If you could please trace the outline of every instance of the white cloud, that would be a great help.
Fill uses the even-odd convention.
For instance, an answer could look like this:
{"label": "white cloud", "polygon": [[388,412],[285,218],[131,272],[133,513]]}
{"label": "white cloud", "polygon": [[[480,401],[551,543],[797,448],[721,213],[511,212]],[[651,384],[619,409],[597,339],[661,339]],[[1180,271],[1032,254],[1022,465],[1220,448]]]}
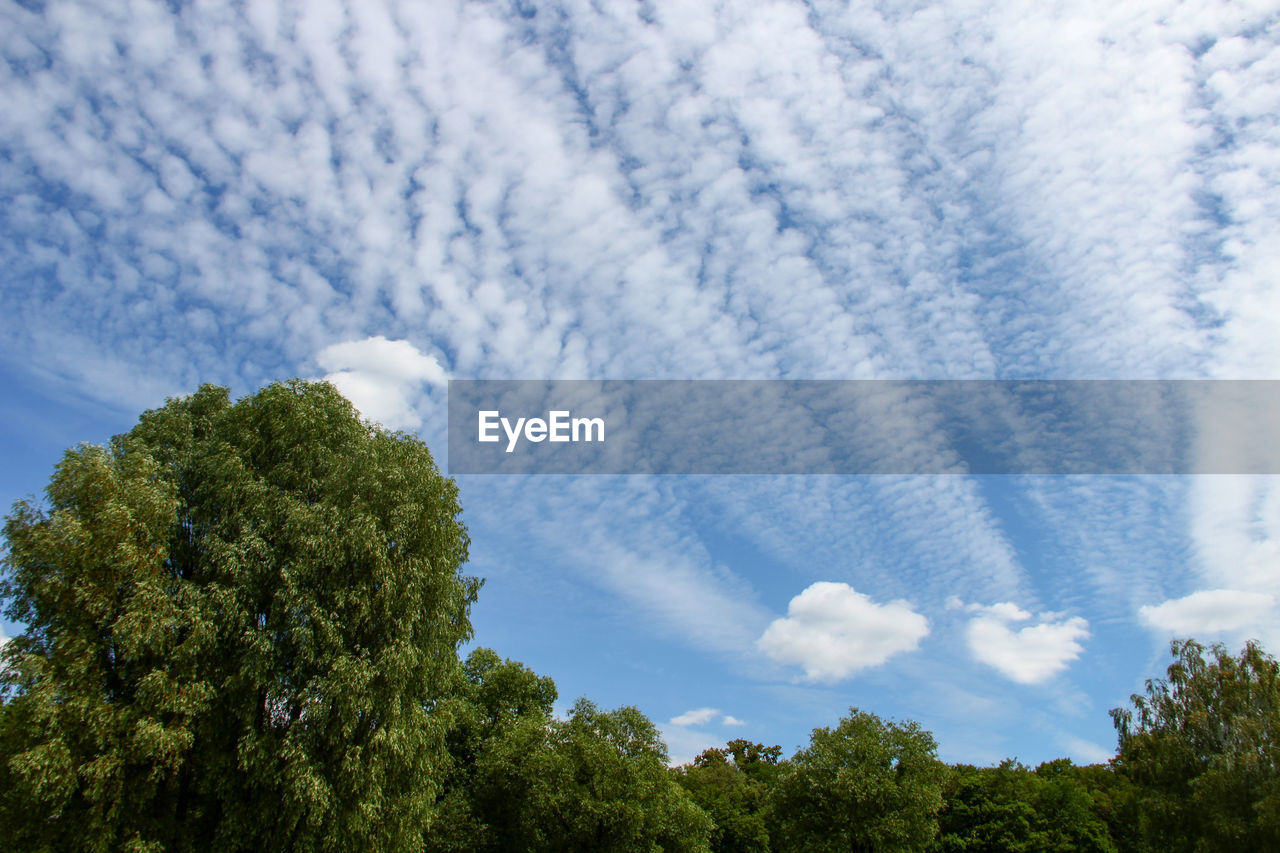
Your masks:
{"label": "white cloud", "polygon": [[688,711],[671,719],[670,725],[682,727],[705,725],[721,713],[718,709],[707,707]]}
{"label": "white cloud", "polygon": [[[27,285],[1,306],[40,356],[74,334],[136,368],[186,382],[218,370],[254,382],[286,372],[330,339],[373,331],[431,334],[466,374],[989,376],[1012,364],[1026,372],[1084,375],[1200,372],[1215,341],[1187,309],[1218,305],[1237,350],[1221,362],[1271,376],[1276,365],[1267,270],[1274,268],[1274,97],[1279,75],[1260,9],[1226,16],[1215,2],[1072,6],[1006,3],[989,16],[970,4],[943,3],[916,14],[739,2],[693,3],[643,16],[574,3],[552,21],[478,4],[432,11],[401,3],[279,5],[265,0],[243,15],[211,5],[173,15],[149,6],[110,16],[85,3],[17,17],[1,43],[0,99],[13,166],[11,269]],[[164,308],[172,292],[250,335],[205,335]],[[71,215],[30,204],[44,191],[42,175],[84,204]],[[1206,214],[1207,197],[1222,199],[1223,226]],[[1212,145],[1218,127],[1232,127],[1233,144]],[[55,288],[33,272],[56,265]],[[154,358],[179,344],[189,359]]]}
{"label": "white cloud", "polygon": [[417,396],[423,384],[440,386],[447,381],[447,374],[434,357],[423,353],[406,340],[389,340],[380,335],[362,340],[342,342],[325,347],[315,357],[322,369],[329,371],[323,379],[333,384],[353,403],[363,416],[393,428],[410,428],[420,424],[421,417],[410,400]]}
{"label": "white cloud", "polygon": [[756,643],[767,656],[780,663],[801,665],[808,681],[834,682],[850,676],[859,670],[880,665],[896,654],[914,650],[929,631],[927,619],[914,611],[907,601],[897,600],[881,605],[844,583],[820,582],[813,584],[790,601],[787,617],[775,619]]}
{"label": "white cloud", "polygon": [[[1195,576],[1175,579],[1163,589],[1197,590],[1183,597],[1137,608],[1140,623],[1165,635],[1196,636],[1212,633],[1231,640],[1256,639],[1268,647],[1280,645],[1280,563],[1280,478],[1263,475],[1211,475],[1192,478],[1184,518],[1189,520],[1195,559],[1191,564]],[[1157,588],[1142,598],[1145,602],[1160,601],[1163,590]]]}
{"label": "white cloud", "polygon": [[1277,617],[1275,595],[1261,592],[1226,589],[1198,591],[1182,598],[1169,600],[1158,605],[1141,607],[1139,617],[1143,624],[1155,630],[1181,637],[1226,632],[1237,632],[1275,624]]}
{"label": "white cloud", "polygon": [[695,708],[691,711],[686,711],[677,717],[673,717],[667,722],[667,726],[676,726],[682,729],[693,726],[702,726],[719,717],[722,726],[745,726],[746,722],[729,715],[722,715],[718,708]]}
{"label": "white cloud", "polygon": [[1198,586],[1214,589],[1245,589],[1265,592],[1280,588],[1280,479],[1271,476],[1211,475],[1196,477],[1192,483],[1188,511],[1191,518],[1191,530],[1201,573]]}
{"label": "white cloud", "polygon": [[1024,684],[1042,683],[1065,669],[1084,651],[1080,641],[1090,636],[1087,621],[1081,617],[1057,618],[1056,614],[1041,614],[1041,622],[1013,631],[1009,623],[1026,622],[1033,615],[1008,601],[989,606],[971,605],[966,609],[979,614],[968,623],[967,638],[970,650],[978,660],[994,668],[1013,681]]}
{"label": "white cloud", "polygon": [[374,336],[363,340],[342,342],[328,346],[317,354],[316,360],[324,370],[349,370],[374,374],[399,382],[423,381],[435,385],[443,385],[447,380],[447,374],[434,357],[421,352],[406,340],[389,340],[382,336]]}

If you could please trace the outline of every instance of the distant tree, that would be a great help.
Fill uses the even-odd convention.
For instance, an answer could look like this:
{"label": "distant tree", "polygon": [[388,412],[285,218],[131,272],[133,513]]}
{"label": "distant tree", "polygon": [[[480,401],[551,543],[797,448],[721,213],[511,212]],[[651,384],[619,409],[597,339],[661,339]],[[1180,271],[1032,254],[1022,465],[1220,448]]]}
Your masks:
{"label": "distant tree", "polygon": [[750,851],[766,851],[770,849],[766,815],[770,786],[779,772],[780,746],[768,747],[742,739],[734,739],[723,748],[710,748],[701,753],[691,764],[678,768],[675,778],[694,800],[712,819],[715,825],[711,838],[711,849],[717,853],[746,853]]}
{"label": "distant tree", "polygon": [[597,853],[707,850],[712,822],[673,779],[666,766],[667,753],[655,726],[635,708],[627,707],[605,712],[586,700],[577,701],[568,720],[542,720],[531,714],[505,730],[504,734],[478,761],[474,784],[474,798],[488,804],[490,840],[496,850],[549,851],[579,851]]}
{"label": "distant tree", "polygon": [[1034,770],[1010,759],[995,767],[980,768],[964,765],[956,766],[945,788],[945,804],[939,816],[941,833],[932,849],[946,853],[1070,853],[1112,853],[1117,849],[1107,824],[1078,769],[1067,758],[1042,764]]}
{"label": "distant tree", "polygon": [[730,740],[722,750],[706,750],[703,755],[708,755],[714,752],[720,753],[732,761],[734,766],[749,778],[766,784],[775,781],[779,772],[782,749],[780,745],[767,746],[740,738]]}
{"label": "distant tree", "polygon": [[482,648],[472,651],[457,673],[447,698],[438,708],[450,721],[447,737],[450,765],[437,807],[437,818],[427,829],[424,848],[432,853],[499,850],[504,822],[510,820],[512,803],[510,786],[477,780],[477,771],[483,766],[490,773],[489,753],[511,738],[516,727],[529,726],[535,731],[549,726],[557,693],[553,680],[536,674],[519,662],[501,659],[492,649]]}
{"label": "distant tree", "polygon": [[1132,708],[1111,710],[1119,738],[1118,768],[1137,785],[1142,836],[1153,849],[1173,851],[1280,850],[1280,666],[1254,642],[1247,643],[1238,657],[1219,644],[1209,649],[1191,639],[1171,644],[1173,660],[1164,679],[1148,680],[1145,695],[1132,695]]}
{"label": "distant tree", "polygon": [[1027,768],[1007,759],[997,767],[979,768],[967,765],[954,766],[944,788],[944,805],[939,814],[940,830],[934,849],[948,853],[1024,853],[1035,849],[1032,845],[1037,816],[1033,798],[1026,789]]}
{"label": "distant tree", "polygon": [[932,735],[913,722],[902,724],[884,721],[872,714],[853,709],[834,729],[815,728],[808,747],[799,751],[781,772],[773,789],[772,807],[777,829],[770,834],[774,849],[813,851],[911,851],[926,849],[938,831],[937,816],[943,802],[942,791],[949,769],[936,759],[936,744]]}
{"label": "distant tree", "polygon": [[420,440],[370,425],[327,383],[274,384],[233,404],[226,389],[209,386],[143,415],[137,427],[104,447],[82,446],[67,453],[49,482],[47,507],[20,501],[5,524],[4,587],[8,616],[27,627],[5,647],[0,737],[6,784],[0,813],[11,849],[168,850],[417,850],[446,765],[444,721],[434,710],[457,663],[456,646],[471,634],[468,613],[479,583],[458,574],[469,549],[453,482],[442,476]]}
{"label": "distant tree", "polygon": [[1104,809],[1091,786],[1101,780],[1089,770],[1096,769],[1115,776],[1104,767],[1085,768],[1076,766],[1067,758],[1041,763],[1032,774],[1038,782],[1033,789],[1039,850],[1054,853],[1112,853],[1119,848],[1112,835]]}
{"label": "distant tree", "polygon": [[1138,808],[1138,789],[1127,775],[1119,771],[1114,758],[1108,763],[1074,767],[1072,773],[1089,795],[1092,802],[1092,811],[1106,827],[1109,835],[1118,851],[1145,851],[1149,849],[1142,840]]}
{"label": "distant tree", "polygon": [[536,674],[522,663],[502,658],[490,648],[479,648],[472,651],[460,668],[456,682],[439,708],[449,716],[448,742],[453,766],[459,769],[473,768],[478,755],[490,746],[498,735],[519,721],[528,718],[549,721],[558,694],[553,679]]}

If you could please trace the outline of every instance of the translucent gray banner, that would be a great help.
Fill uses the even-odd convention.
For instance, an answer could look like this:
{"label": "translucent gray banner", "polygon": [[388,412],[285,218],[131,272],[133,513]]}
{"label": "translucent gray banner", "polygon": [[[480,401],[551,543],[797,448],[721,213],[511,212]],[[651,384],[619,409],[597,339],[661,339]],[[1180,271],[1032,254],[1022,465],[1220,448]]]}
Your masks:
{"label": "translucent gray banner", "polygon": [[1039,381],[931,380],[800,381],[784,380],[451,380],[448,393],[448,469],[451,474],[1265,474],[1280,472],[1280,380],[1047,380]]}

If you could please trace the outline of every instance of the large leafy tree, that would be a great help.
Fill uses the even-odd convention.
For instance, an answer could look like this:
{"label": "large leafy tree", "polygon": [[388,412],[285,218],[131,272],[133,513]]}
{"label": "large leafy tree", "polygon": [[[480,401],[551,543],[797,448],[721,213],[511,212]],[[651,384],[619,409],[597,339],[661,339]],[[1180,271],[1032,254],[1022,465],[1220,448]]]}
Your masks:
{"label": "large leafy tree", "polygon": [[9,617],[28,627],[4,649],[2,740],[8,837],[27,848],[381,850],[418,849],[445,763],[445,719],[435,710],[457,665],[456,646],[470,635],[469,610],[479,583],[458,573],[469,548],[453,482],[441,475],[426,447],[415,438],[366,424],[332,386],[297,381],[273,385],[232,404],[225,389],[209,386],[143,415],[137,427],[104,447],[82,446],[65,454],[47,490],[47,506],[20,502],[7,519],[4,587]]}
{"label": "large leafy tree", "polygon": [[778,824],[772,835],[774,849],[815,851],[909,851],[926,849],[937,833],[943,786],[949,769],[936,759],[936,744],[931,734],[912,722],[900,724],[854,709],[833,729],[815,728],[808,747],[797,752],[780,773],[773,790],[772,807]]}
{"label": "large leafy tree", "polygon": [[1138,785],[1142,834],[1153,849],[1199,851],[1280,850],[1280,666],[1253,641],[1235,657],[1221,644],[1208,649],[1191,639],[1172,643],[1173,662],[1168,668],[1166,678],[1149,680],[1144,695],[1133,694],[1130,707],[1111,711],[1119,735],[1118,767]]}

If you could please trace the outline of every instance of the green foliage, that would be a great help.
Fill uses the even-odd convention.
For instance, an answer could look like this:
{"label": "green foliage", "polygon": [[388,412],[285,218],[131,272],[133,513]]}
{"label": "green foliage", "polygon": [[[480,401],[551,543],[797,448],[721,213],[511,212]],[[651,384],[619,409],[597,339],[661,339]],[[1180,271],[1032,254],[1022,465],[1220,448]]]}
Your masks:
{"label": "green foliage", "polygon": [[767,747],[742,739],[734,739],[724,748],[712,748],[704,751],[692,763],[676,770],[676,779],[697,805],[711,817],[715,825],[711,838],[711,849],[717,853],[744,853],[770,850],[766,811],[769,795],[769,786],[775,779],[779,770],[780,746]]}
{"label": "green foliage", "polygon": [[492,763],[487,753],[513,735],[512,728],[526,724],[536,728],[548,725],[557,692],[552,679],[539,676],[520,663],[501,659],[493,650],[482,648],[473,651],[458,671],[448,699],[438,707],[451,721],[447,740],[451,764],[438,806],[439,818],[431,825],[424,841],[427,851],[478,851],[498,849],[492,824],[500,824],[507,816],[508,798],[500,786],[487,785],[483,791],[478,788],[476,775],[483,759],[487,769]]}
{"label": "green foliage", "polygon": [[965,765],[955,766],[945,788],[945,805],[940,814],[940,833],[935,849],[949,853],[964,851],[1007,851],[1017,853],[1034,849],[1031,845],[1033,827],[1037,816],[1025,785],[1026,768],[1007,760],[995,768],[977,768]]}
{"label": "green foliage", "polygon": [[666,749],[651,721],[631,706],[604,713],[586,700],[577,701],[568,720],[539,725],[532,719],[511,730],[512,736],[499,743],[480,769],[478,791],[503,792],[510,800],[499,849],[562,851],[706,851],[711,822],[671,778],[666,767]]}
{"label": "green foliage", "polygon": [[769,783],[775,780],[778,774],[782,748],[778,745],[768,747],[740,738],[728,741],[725,748],[711,748],[706,750],[695,759],[694,766],[701,766],[723,764],[731,761],[734,768],[742,772],[747,778],[764,783]]}
{"label": "green foliage", "polygon": [[580,699],[567,720],[554,720],[550,710],[557,694],[553,683],[511,660],[502,661],[492,650],[478,649],[466,659],[452,697],[440,706],[454,721],[448,738],[453,765],[439,807],[440,819],[433,824],[424,839],[427,851],[627,851],[706,851],[711,822],[676,783],[666,767],[667,752],[654,725],[634,707],[605,712]]}
{"label": "green foliage", "polygon": [[985,851],[1007,853],[1090,851],[1108,853],[1117,849],[1108,826],[1089,788],[1090,779],[1068,760],[1060,759],[1032,770],[1010,759],[992,768],[955,767],[945,789],[945,805],[940,815],[940,835],[933,849],[950,853]]}
{"label": "green foliage", "polygon": [[943,803],[942,790],[949,770],[936,759],[936,744],[932,736],[913,722],[902,724],[882,721],[878,716],[852,709],[835,729],[815,728],[809,747],[799,751],[780,773],[773,791],[772,806],[778,827],[772,834],[774,849],[814,851],[906,851],[926,849],[938,830],[937,815]]}
{"label": "green foliage", "polygon": [[1251,641],[1236,658],[1220,645],[1208,649],[1192,640],[1172,643],[1173,660],[1164,679],[1148,680],[1146,694],[1131,696],[1132,708],[1111,711],[1119,736],[1118,767],[1141,788],[1139,807],[1143,837],[1153,848],[1162,850],[1211,851],[1264,850],[1280,849],[1280,666]]}
{"label": "green foliage", "polygon": [[1141,839],[1138,812],[1139,790],[1127,775],[1118,771],[1114,758],[1109,764],[1072,767],[1070,772],[1088,793],[1092,803],[1092,812],[1105,826],[1116,849],[1122,851],[1145,851],[1149,849]]}
{"label": "green foliage", "polygon": [[1106,767],[1080,768],[1067,759],[1059,759],[1039,765],[1033,773],[1038,783],[1032,788],[1037,816],[1036,832],[1040,839],[1038,849],[1045,851],[1109,853],[1118,849],[1106,811],[1107,799],[1093,786],[1099,786],[1114,796],[1118,788],[1113,771]]}
{"label": "green foliage", "polygon": [[445,764],[444,720],[433,712],[456,665],[456,645],[470,635],[468,612],[479,584],[458,574],[468,548],[453,482],[441,476],[427,448],[414,438],[368,426],[330,385],[294,382],[273,385],[232,405],[225,389],[209,387],[143,415],[137,427],[105,448],[83,446],[67,453],[49,485],[47,509],[20,502],[6,522],[5,590],[9,617],[28,627],[5,648],[3,749],[8,777],[4,815],[20,815],[12,835],[25,848],[379,850],[418,849]]}

